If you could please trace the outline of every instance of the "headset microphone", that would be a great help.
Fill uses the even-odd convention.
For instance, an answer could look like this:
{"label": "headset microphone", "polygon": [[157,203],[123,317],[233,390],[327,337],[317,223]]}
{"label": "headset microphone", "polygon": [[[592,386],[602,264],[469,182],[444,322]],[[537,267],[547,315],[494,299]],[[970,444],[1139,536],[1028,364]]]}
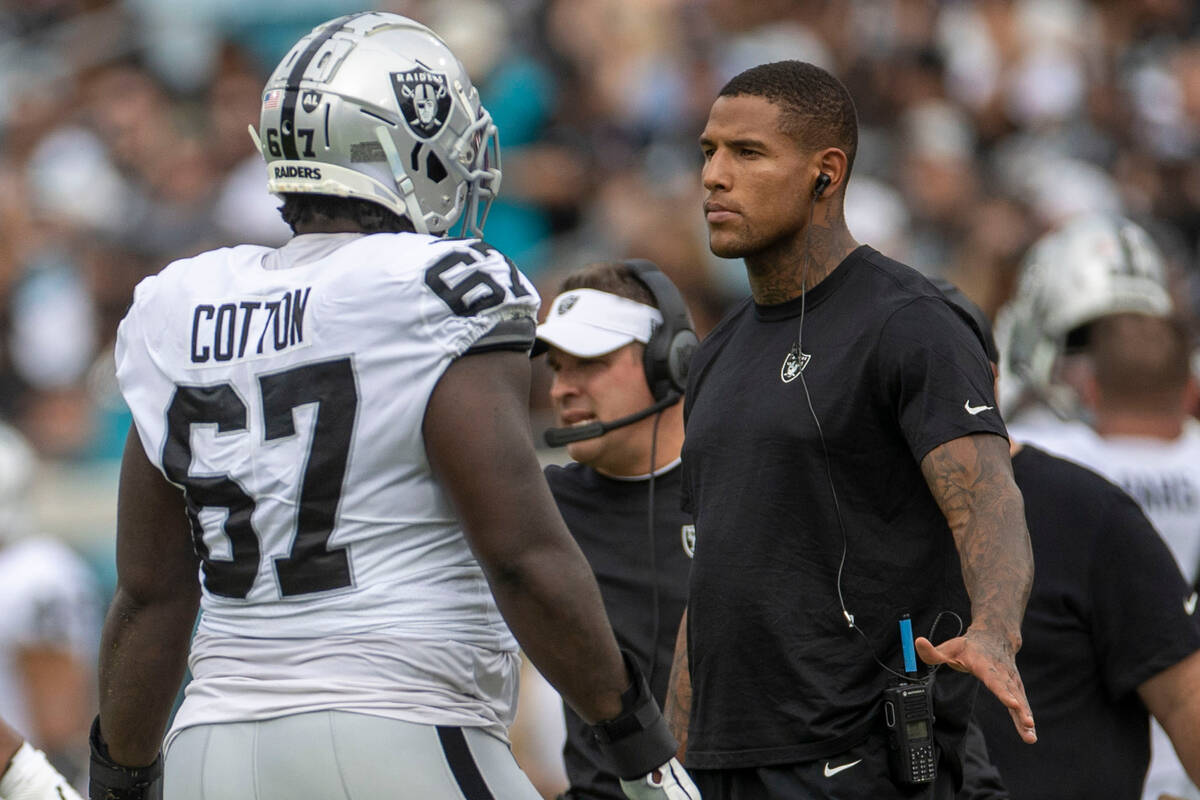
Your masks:
{"label": "headset microphone", "polygon": [[595,421],[580,425],[546,429],[543,435],[545,443],[551,447],[560,447],[570,443],[599,437],[612,430],[632,424],[663,410],[678,402],[683,395],[673,392],[648,407],[632,414],[610,421]]}

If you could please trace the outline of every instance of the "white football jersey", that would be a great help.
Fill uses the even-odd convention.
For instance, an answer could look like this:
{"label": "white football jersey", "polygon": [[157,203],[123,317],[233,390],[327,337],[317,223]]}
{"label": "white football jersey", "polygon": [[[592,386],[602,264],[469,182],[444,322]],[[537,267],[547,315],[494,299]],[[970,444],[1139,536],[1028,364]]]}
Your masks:
{"label": "white football jersey", "polygon": [[449,363],[469,350],[527,348],[532,344],[539,299],[534,288],[503,255],[478,240],[450,240],[412,234],[310,234],[296,237],[279,250],[253,246],[217,250],[174,263],[139,284],[116,346],[117,375],[147,455],[169,480],[185,489],[196,549],[201,557],[202,613],[188,663],[194,675],[173,728],[337,708],[432,724],[487,726],[502,735],[513,714],[518,664],[516,643],[503,621],[450,503],[430,471],[421,427],[430,394]]}
{"label": "white football jersey", "polygon": [[1118,436],[1102,437],[1084,423],[1065,423],[1032,427],[1012,427],[1009,432],[1019,441],[1026,441],[1047,451],[1082,464],[1119,485],[1136,500],[1167,544],[1188,581],[1195,582],[1200,561],[1200,422],[1187,420],[1182,435],[1173,440]]}
{"label": "white football jersey", "polygon": [[68,652],[84,665],[94,664],[101,616],[100,599],[92,573],[80,556],[67,545],[48,537],[30,536],[16,539],[0,545],[0,642],[0,717],[39,746],[34,728],[18,657],[24,648],[54,648]]}

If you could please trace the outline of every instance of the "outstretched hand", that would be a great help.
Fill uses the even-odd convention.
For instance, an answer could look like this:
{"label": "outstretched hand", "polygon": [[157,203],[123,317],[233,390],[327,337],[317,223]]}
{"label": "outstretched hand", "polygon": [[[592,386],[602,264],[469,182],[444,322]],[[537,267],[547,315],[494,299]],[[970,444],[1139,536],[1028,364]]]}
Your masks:
{"label": "outstretched hand", "polygon": [[983,631],[969,629],[965,635],[950,639],[936,647],[927,637],[918,637],[915,641],[916,651],[923,662],[930,665],[946,664],[958,671],[971,673],[993,693],[1008,710],[1021,739],[1030,744],[1037,742],[1035,723],[1015,661],[1015,652],[1004,638]]}

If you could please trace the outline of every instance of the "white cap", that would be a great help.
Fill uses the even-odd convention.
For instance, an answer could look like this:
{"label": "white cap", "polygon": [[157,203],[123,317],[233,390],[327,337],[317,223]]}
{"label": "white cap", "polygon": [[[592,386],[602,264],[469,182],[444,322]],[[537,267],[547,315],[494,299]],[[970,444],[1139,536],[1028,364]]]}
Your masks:
{"label": "white cap", "polygon": [[663,323],[662,313],[657,308],[616,295],[598,290],[583,288],[565,292],[554,299],[545,322],[537,327],[538,344],[534,347],[534,354],[543,352],[548,344],[579,358],[591,358],[611,352],[635,341],[648,343],[655,329]]}

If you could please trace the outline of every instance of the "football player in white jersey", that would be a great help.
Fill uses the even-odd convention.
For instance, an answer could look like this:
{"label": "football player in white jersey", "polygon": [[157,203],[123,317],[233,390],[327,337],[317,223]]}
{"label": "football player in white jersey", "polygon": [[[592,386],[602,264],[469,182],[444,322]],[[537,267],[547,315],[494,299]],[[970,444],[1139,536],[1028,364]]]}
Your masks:
{"label": "football player in white jersey", "polygon": [[66,775],[81,776],[85,767],[82,755],[94,702],[94,663],[101,605],[92,572],[82,558],[65,543],[36,531],[30,498],[38,459],[32,448],[17,430],[0,422],[0,609],[0,715],[34,746],[45,751]]}
{"label": "football player in white jersey", "polygon": [[[235,247],[176,262],[140,284],[117,338],[117,377],[135,419],[122,464],[117,535],[118,587],[102,636],[100,715],[93,727],[92,798],[181,798],[537,798],[511,756],[506,736],[517,692],[518,644],[595,731],[631,797],[698,797],[672,755],[676,747],[635,664],[617,649],[592,574],[558,515],[537,462],[528,421],[529,361],[539,297],[515,266],[477,236],[500,179],[497,133],[459,61],[429,29],[398,15],[367,11],[323,23],[291,49],[265,87],[258,140],[295,238],[281,248]],[[186,655],[193,677],[164,742],[163,735]],[[466,238],[443,236],[459,222]]]}
{"label": "football player in white jersey", "polygon": [[5,612],[0,618],[0,709],[6,716],[0,718],[0,800],[79,800],[69,781],[15,727],[42,738],[41,747],[67,746],[74,731],[71,720],[91,708],[85,664],[95,651],[85,644],[95,637],[95,596],[88,597],[91,581],[78,557],[56,542],[28,535],[33,526],[28,500],[35,462],[34,452],[16,430],[0,422],[0,606]]}
{"label": "football player in white jersey", "polygon": [[[1165,260],[1145,229],[1126,219],[1087,215],[1047,234],[1032,247],[1025,261],[1016,295],[997,318],[1001,354],[1006,362],[1000,373],[1000,400],[1013,435],[1047,451],[1083,464],[1121,486],[1136,500],[1169,547],[1185,577],[1195,584],[1200,560],[1200,424],[1190,417],[1197,385],[1189,370],[1190,338],[1170,295]],[[1152,722],[1152,757],[1143,796],[1147,800],[1157,800],[1161,795],[1200,800],[1200,791],[1188,777],[1161,725]],[[1184,605],[1189,614],[1196,612],[1195,594]]]}

